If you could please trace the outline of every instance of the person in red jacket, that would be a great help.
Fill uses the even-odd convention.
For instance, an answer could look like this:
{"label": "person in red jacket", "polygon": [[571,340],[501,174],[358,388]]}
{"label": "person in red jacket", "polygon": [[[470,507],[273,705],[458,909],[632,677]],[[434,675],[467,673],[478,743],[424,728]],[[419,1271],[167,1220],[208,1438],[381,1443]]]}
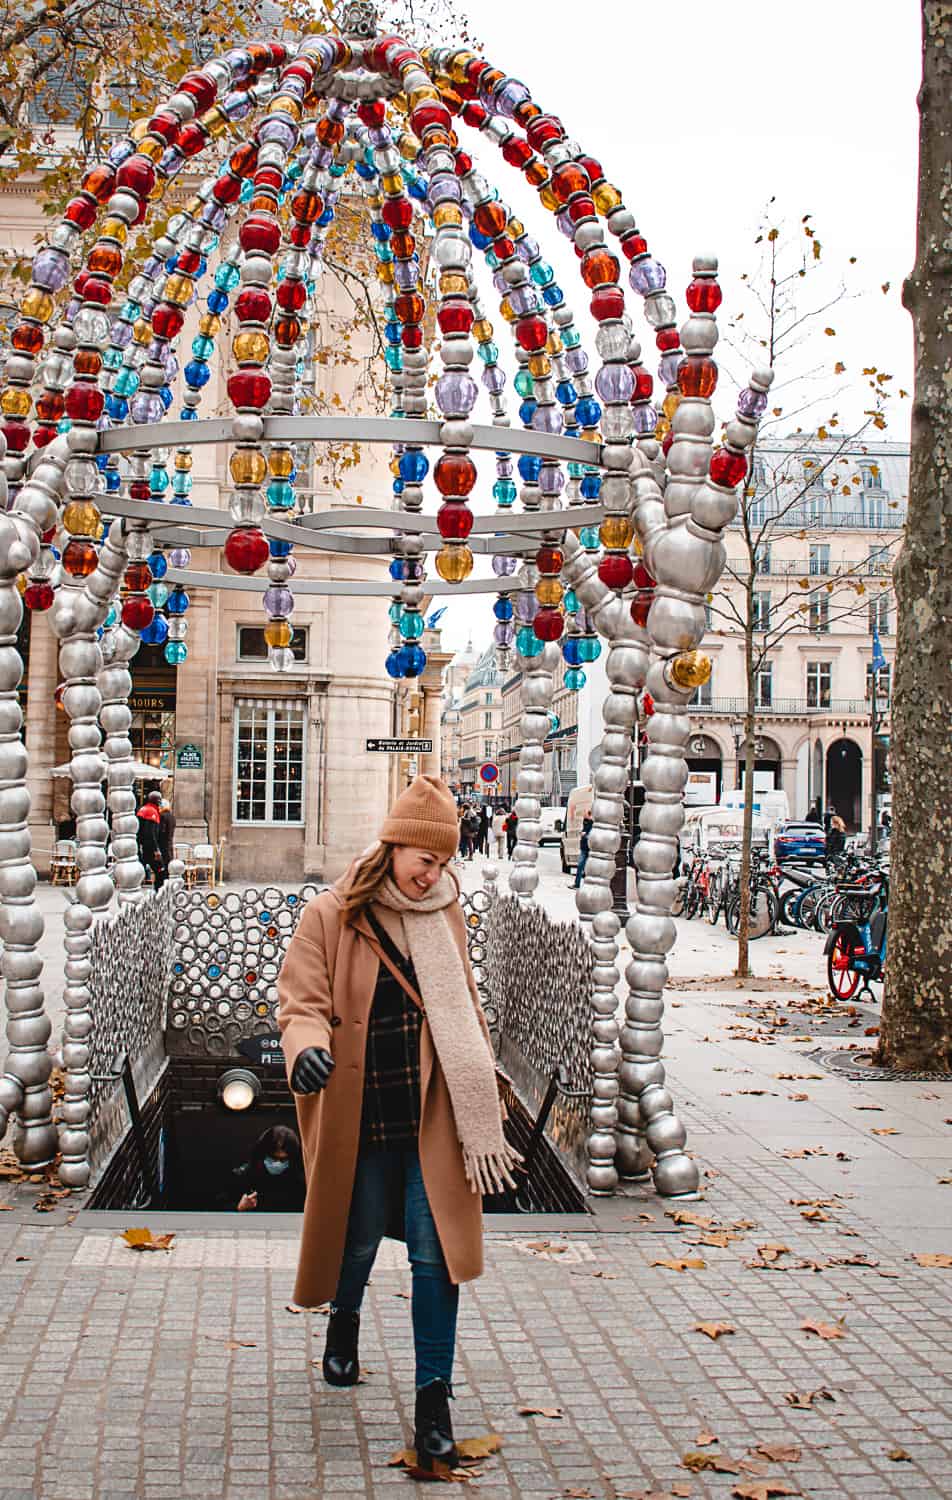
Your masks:
{"label": "person in red jacket", "polygon": [[161,793],[154,791],[148,794],[145,802],[138,812],[138,849],[140,861],[145,868],[152,870],[155,890],[159,890],[166,879],[167,871],[160,840],[161,804]]}

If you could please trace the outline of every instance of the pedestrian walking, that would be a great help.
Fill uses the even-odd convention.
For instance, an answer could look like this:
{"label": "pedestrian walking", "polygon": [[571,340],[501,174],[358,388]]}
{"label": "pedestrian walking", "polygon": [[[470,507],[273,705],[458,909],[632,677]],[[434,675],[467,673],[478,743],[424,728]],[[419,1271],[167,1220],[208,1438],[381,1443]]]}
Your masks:
{"label": "pedestrian walking", "polygon": [[137,838],[139,859],[144,868],[152,871],[154,887],[157,892],[166,881],[167,867],[163,859],[159,840],[161,795],[157,790],[149,793],[143,805],[138,811],[138,831]]}
{"label": "pedestrian walking", "polygon": [[586,814],[583,819],[580,837],[580,849],[573,886],[577,890],[581,885],[589,854],[589,836],[594,823],[591,814]]}
{"label": "pedestrian walking", "polygon": [[834,813],[831,818],[829,831],[827,835],[826,846],[826,857],[828,861],[837,859],[844,851],[846,839],[846,825],[839,813]]}
{"label": "pedestrian walking", "polygon": [[495,857],[500,861],[505,858],[506,842],[505,828],[508,811],[505,807],[495,809],[491,827],[492,836],[495,846]]}
{"label": "pedestrian walking", "polygon": [[308,1191],[294,1297],[303,1306],[331,1302],[322,1370],[329,1385],[356,1386],[360,1372],[358,1345],[361,1303],[380,1240],[385,1235],[406,1239],[412,1274],[411,1311],[416,1361],[415,1436],[418,1466],[431,1473],[437,1461],[452,1467],[457,1459],[449,1409],[460,1284],[482,1274],[481,1195],[505,1188],[518,1159],[504,1140],[492,1050],[468,959],[458,880],[447,866],[457,847],[458,825],[452,795],[438,778],[420,777],[396,800],[375,844],[338,882],[307,904],[278,977],[278,1018],[306,1161]]}
{"label": "pedestrian walking", "polygon": [[166,871],[167,871],[174,856],[174,841],[176,822],[170,802],[166,798],[162,798],[160,805],[160,814],[158,836],[158,843]]}
{"label": "pedestrian walking", "polygon": [[820,807],[820,798],[816,797],[807,814],[805,821],[812,824],[822,825],[822,817]]}
{"label": "pedestrian walking", "polygon": [[489,853],[489,838],[492,822],[492,812],[489,804],[483,804],[479,813],[479,829],[477,837],[477,851],[486,857]]}
{"label": "pedestrian walking", "polygon": [[460,859],[468,859],[472,857],[473,848],[470,827],[470,809],[468,804],[463,804],[459,813],[459,840],[458,851]]}
{"label": "pedestrian walking", "polygon": [[477,846],[480,828],[480,817],[475,807],[469,806],[464,816],[464,826],[467,838],[468,852],[465,858],[472,859]]}
{"label": "pedestrian walking", "polygon": [[263,1132],[253,1146],[248,1159],[235,1169],[229,1204],[234,1205],[235,1192],[240,1193],[236,1207],[238,1212],[302,1212],[305,1198],[305,1185],[303,1159],[298,1134],[287,1126],[276,1125]]}
{"label": "pedestrian walking", "polygon": [[504,826],[507,843],[507,851],[508,857],[511,861],[518,836],[517,832],[518,816],[514,808],[509,812]]}

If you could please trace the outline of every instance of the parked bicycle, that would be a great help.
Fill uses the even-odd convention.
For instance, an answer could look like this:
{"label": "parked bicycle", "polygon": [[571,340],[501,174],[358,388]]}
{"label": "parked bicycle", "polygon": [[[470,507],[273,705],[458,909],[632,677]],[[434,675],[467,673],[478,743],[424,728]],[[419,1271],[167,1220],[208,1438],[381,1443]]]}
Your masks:
{"label": "parked bicycle", "polygon": [[851,1000],[862,985],[861,994],[873,996],[871,985],[884,977],[887,946],[889,880],[885,871],[876,871],[876,877],[843,889],[840,893],[844,903],[848,901],[853,915],[836,920],[825,945],[829,988],[835,999]]}

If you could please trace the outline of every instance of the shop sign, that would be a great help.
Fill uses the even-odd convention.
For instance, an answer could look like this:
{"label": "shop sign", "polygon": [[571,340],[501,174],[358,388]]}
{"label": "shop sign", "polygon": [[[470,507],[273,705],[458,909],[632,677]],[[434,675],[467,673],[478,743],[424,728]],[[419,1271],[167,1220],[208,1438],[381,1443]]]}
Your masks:
{"label": "shop sign", "polygon": [[132,693],[128,699],[129,707],[132,711],[160,711],[171,710],[175,708],[176,700],[174,693]]}
{"label": "shop sign", "polygon": [[201,748],[193,743],[188,743],[181,746],[176,753],[176,765],[179,770],[201,770],[203,766],[203,753]]}

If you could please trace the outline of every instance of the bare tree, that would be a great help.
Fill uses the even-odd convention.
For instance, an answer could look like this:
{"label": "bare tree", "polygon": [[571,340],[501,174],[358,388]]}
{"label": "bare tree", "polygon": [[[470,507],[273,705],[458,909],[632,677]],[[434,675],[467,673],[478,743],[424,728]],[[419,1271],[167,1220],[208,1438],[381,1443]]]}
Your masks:
{"label": "bare tree", "polygon": [[952,1065],[952,826],[952,670],[952,330],[948,314],[952,296],[952,201],[949,194],[950,144],[952,140],[952,60],[948,45],[949,7],[934,0],[922,0],[923,76],[918,98],[920,117],[919,191],[916,264],[904,287],[904,302],[913,317],[916,363],[909,506],[905,543],[896,574],[899,609],[895,699],[892,717],[893,833],[887,968],[879,1060],[901,1069],[948,1070]]}

